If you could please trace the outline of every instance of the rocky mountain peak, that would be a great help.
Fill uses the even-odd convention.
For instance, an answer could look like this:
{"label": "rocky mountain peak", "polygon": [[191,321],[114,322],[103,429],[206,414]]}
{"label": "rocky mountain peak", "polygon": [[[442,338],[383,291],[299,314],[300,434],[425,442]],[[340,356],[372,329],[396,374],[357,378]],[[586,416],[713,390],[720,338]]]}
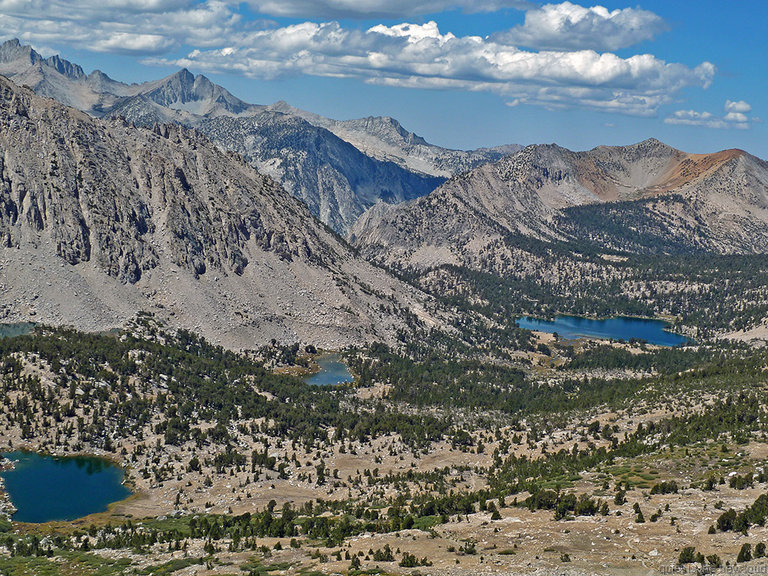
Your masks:
{"label": "rocky mountain peak", "polygon": [[631,151],[631,153],[637,156],[671,157],[682,153],[680,151],[654,138],[650,138],[635,144],[623,147],[627,151]]}
{"label": "rocky mountain peak", "polygon": [[86,75],[81,66],[72,63],[67,60],[61,58],[57,55],[53,55],[45,60],[46,64],[68,78],[75,80],[82,80],[86,78]]}
{"label": "rocky mountain peak", "polygon": [[100,70],[96,69],[89,75],[89,79],[93,79],[95,81],[107,80],[112,81],[112,80],[107,74]]}
{"label": "rocky mountain peak", "polygon": [[155,86],[144,93],[147,97],[158,104],[169,107],[176,105],[198,100],[199,98],[194,89],[194,85],[195,77],[185,68],[165,78],[153,83]]}
{"label": "rocky mountain peak", "polygon": [[290,104],[283,100],[279,100],[268,107],[272,111],[284,113],[292,113],[296,111],[296,109],[290,105]]}
{"label": "rocky mountain peak", "polygon": [[44,58],[30,46],[22,45],[18,39],[14,38],[3,43],[0,47],[0,63],[7,65],[10,64],[17,64],[21,70],[26,66],[43,65],[55,71],[71,80],[77,81],[85,79],[86,75],[80,66],[62,58],[58,55],[54,55],[48,58]]}
{"label": "rocky mountain peak", "polygon": [[120,93],[124,93],[128,91],[128,87],[114,80],[100,70],[95,70],[87,76],[86,83],[91,89],[97,93],[111,93],[115,92]]}
{"label": "rocky mountain peak", "polygon": [[202,75],[196,76],[184,68],[163,79],[149,83],[145,88],[141,88],[138,94],[160,106],[175,110],[180,110],[199,115],[214,114],[222,111],[234,114],[238,114],[250,108],[248,104],[235,97],[225,89],[213,83],[206,77]]}
{"label": "rocky mountain peak", "polygon": [[178,71],[168,78],[176,80],[183,86],[190,86],[194,83],[195,75],[190,72],[187,68],[183,68]]}
{"label": "rocky mountain peak", "polygon": [[410,145],[428,145],[428,143],[421,137],[404,129],[402,125],[394,118],[387,116],[371,116],[355,121],[348,121],[347,125],[351,127],[356,125],[361,129],[373,135],[377,135],[383,139],[387,140],[393,143],[400,141]]}
{"label": "rocky mountain peak", "polygon": [[20,61],[24,61],[28,64],[35,64],[44,59],[30,46],[21,45],[19,39],[15,38],[3,43],[0,47],[0,62],[5,63]]}

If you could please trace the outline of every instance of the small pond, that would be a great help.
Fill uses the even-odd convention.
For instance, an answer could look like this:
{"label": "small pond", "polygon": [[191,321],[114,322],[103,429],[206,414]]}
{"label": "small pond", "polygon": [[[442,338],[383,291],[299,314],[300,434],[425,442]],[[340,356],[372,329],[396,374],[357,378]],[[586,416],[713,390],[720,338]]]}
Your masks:
{"label": "small pond", "polygon": [[681,335],[668,331],[669,323],[659,320],[619,317],[595,320],[587,318],[563,315],[557,315],[554,320],[545,320],[529,317],[523,317],[517,320],[517,325],[522,328],[549,333],[556,333],[561,337],[567,339],[574,339],[582,337],[621,340],[639,339],[655,345],[671,347],[690,343],[689,339]]}
{"label": "small pond", "polygon": [[1,454],[6,458],[15,462],[14,469],[0,473],[4,481],[5,488],[18,512],[13,517],[13,521],[38,523],[56,520],[73,520],[94,513],[106,511],[109,504],[126,498],[132,493],[122,483],[124,474],[121,468],[105,459],[93,457],[56,457],[27,452],[18,451]]}
{"label": "small pond", "polygon": [[328,354],[314,358],[320,369],[318,372],[309,376],[304,380],[310,385],[323,386],[329,386],[347,383],[355,381],[347,366],[341,359],[339,355],[333,354]]}
{"label": "small pond", "polygon": [[12,337],[29,334],[32,332],[36,325],[35,323],[24,322],[20,323],[0,323],[0,338]]}

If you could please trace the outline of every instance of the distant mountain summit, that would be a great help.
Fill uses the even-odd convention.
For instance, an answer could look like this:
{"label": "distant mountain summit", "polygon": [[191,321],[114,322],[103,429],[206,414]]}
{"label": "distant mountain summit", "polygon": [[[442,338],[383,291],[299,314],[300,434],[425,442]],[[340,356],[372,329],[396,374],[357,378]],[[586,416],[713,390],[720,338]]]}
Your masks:
{"label": "distant mountain summit", "polygon": [[156,83],[150,83],[140,93],[159,105],[173,109],[187,110],[199,115],[205,115],[214,112],[224,111],[234,114],[239,114],[249,109],[250,105],[235,97],[225,89],[213,83],[203,75],[195,76],[186,69],[182,70]]}
{"label": "distant mountain summit", "polygon": [[163,79],[137,84],[123,84],[96,70],[87,76],[80,67],[56,56],[45,59],[30,47],[21,45],[18,40],[9,40],[0,47],[0,72],[18,84],[30,86],[38,95],[50,97],[96,117],[123,118],[139,126],[173,123],[200,130],[221,147],[239,152],[258,169],[273,176],[295,195],[305,201],[315,215],[339,233],[346,234],[360,214],[377,202],[397,203],[427,194],[443,182],[446,177],[498,158],[512,149],[499,149],[470,152],[448,150],[431,145],[404,129],[393,119],[364,119],[359,121],[337,122],[279,103],[270,107],[248,104],[202,75],[195,76],[185,68]]}
{"label": "distant mountain summit", "polygon": [[[55,55],[45,59],[29,46],[22,45],[17,38],[0,44],[0,73],[20,85],[27,85],[38,94],[56,99],[99,118],[108,113],[113,115],[122,107],[127,109],[136,108],[129,103],[136,98],[173,111],[184,111],[195,115],[240,114],[254,107],[240,100],[204,76],[195,76],[185,69],[162,79],[145,83],[128,85],[114,80],[99,69],[87,76],[81,67]],[[168,115],[168,121],[180,120],[171,111]]]}
{"label": "distant mountain summit", "polygon": [[29,46],[22,45],[17,38],[4,42],[0,47],[0,62],[4,69],[12,73],[15,65],[17,72],[24,72],[28,66],[38,66],[50,69],[74,81],[81,81],[86,79],[86,75],[81,67],[62,59],[57,54],[45,59]]}
{"label": "distant mountain summit", "polygon": [[115,104],[120,96],[127,94],[130,90],[127,86],[113,81],[105,74],[96,70],[91,81],[81,67],[61,58],[57,55],[45,59],[29,46],[22,45],[17,39],[5,41],[0,47],[0,73],[20,85],[28,86],[40,95],[55,99],[66,105],[72,106],[96,116],[103,114],[103,110],[109,108]]}
{"label": "distant mountain summit", "polygon": [[390,161],[410,170],[438,177],[449,177],[465,172],[483,164],[494,161],[522,149],[518,144],[467,151],[446,149],[429,143],[423,138],[405,129],[396,119],[389,117],[368,117],[359,119],[342,121],[334,120],[294,108],[284,102],[277,102],[268,109],[300,117],[312,124],[327,129],[372,157],[385,161]]}

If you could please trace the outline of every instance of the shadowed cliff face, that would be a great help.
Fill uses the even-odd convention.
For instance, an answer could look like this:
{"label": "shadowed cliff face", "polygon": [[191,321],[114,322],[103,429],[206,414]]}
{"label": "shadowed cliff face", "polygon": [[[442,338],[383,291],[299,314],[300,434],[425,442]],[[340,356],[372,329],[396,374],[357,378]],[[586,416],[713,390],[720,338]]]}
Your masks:
{"label": "shadowed cliff face", "polygon": [[326,129],[371,157],[393,163],[417,173],[446,178],[463,173],[487,163],[496,161],[505,156],[518,151],[523,147],[514,144],[473,150],[456,150],[443,148],[429,143],[423,138],[405,129],[396,119],[388,117],[371,117],[349,120],[334,120],[292,107],[284,102],[279,102],[268,107],[268,110],[302,118],[312,125]]}
{"label": "shadowed cliff face", "polygon": [[206,119],[198,127],[223,148],[236,151],[263,173],[268,174],[284,184],[287,190],[307,204],[311,212],[339,233],[345,234],[360,215],[376,202],[397,203],[426,195],[446,179],[410,172],[393,163],[375,160],[326,130],[312,125],[300,118],[273,112],[264,112],[255,116],[243,118],[221,117]]}
{"label": "shadowed cliff face", "polygon": [[356,219],[368,208],[377,202],[397,203],[426,195],[446,180],[442,177],[414,172],[395,163],[369,156],[323,127],[311,124],[297,115],[273,111],[263,107],[246,105],[202,76],[195,77],[185,70],[164,79],[151,83],[137,95],[123,99],[108,112],[109,117],[126,119],[136,125],[149,127],[161,123],[175,123],[193,127],[205,134],[221,148],[237,152],[261,172],[271,176],[307,205],[312,213],[337,232],[346,234]]}
{"label": "shadowed cliff face", "polygon": [[[116,325],[140,309],[150,308],[173,323],[216,335],[236,331],[231,345],[271,339],[346,340],[385,337],[404,321],[381,316],[380,305],[422,308],[423,296],[353,255],[347,245],[310,215],[306,207],[267,176],[261,175],[235,155],[220,150],[201,134],[171,124],[152,129],[137,128],[121,120],[100,121],[0,79],[0,264],[4,272],[3,315],[12,320],[28,318],[33,309],[38,320],[90,328]],[[59,297],[76,293],[68,304]]]}

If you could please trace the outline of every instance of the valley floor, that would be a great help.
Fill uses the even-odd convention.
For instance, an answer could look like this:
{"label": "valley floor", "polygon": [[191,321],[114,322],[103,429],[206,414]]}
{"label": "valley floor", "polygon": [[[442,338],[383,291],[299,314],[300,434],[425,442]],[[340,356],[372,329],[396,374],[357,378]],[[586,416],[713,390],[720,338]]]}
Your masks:
{"label": "valley floor", "polygon": [[[274,374],[261,368],[289,358],[298,373],[307,362],[293,350],[274,348],[259,360],[228,353],[190,335],[168,336],[147,325],[132,336],[90,336],[59,330],[0,341],[0,447],[61,454],[94,453],[121,462],[135,494],[104,512],[71,522],[6,526],[0,538],[0,571],[11,574],[481,574],[657,574],[701,570],[763,570],[768,511],[760,506],[768,484],[768,419],[759,400],[767,392],[764,352],[745,348],[667,350],[635,344],[562,343],[546,335],[519,360],[528,370],[461,361],[415,362],[374,347],[348,356],[358,382],[341,388],[308,388],[297,375]],[[750,520],[738,530],[721,518],[729,510]],[[611,354],[624,355],[620,368],[611,367]],[[442,387],[450,399],[428,398]]]}

